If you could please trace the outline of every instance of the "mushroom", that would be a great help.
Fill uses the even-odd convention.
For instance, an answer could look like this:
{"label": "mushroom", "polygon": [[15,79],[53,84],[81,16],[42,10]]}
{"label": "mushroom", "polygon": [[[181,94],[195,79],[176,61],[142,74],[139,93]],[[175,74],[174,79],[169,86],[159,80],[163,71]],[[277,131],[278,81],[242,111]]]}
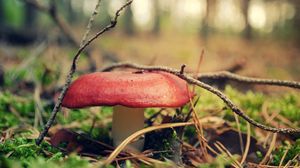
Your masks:
{"label": "mushroom", "polygon": [[[144,128],[144,109],[150,107],[180,107],[187,103],[193,94],[188,91],[187,84],[185,81],[172,74],[160,71],[140,71],[136,72],[97,72],[84,75],[80,77],[71,84],[62,102],[62,107],[73,108],[81,108],[93,106],[114,106],[112,124],[112,135],[114,146],[118,145],[131,134],[139,130]],[[140,139],[127,146],[127,149],[131,149],[137,151],[141,151],[144,145],[144,140]]]}

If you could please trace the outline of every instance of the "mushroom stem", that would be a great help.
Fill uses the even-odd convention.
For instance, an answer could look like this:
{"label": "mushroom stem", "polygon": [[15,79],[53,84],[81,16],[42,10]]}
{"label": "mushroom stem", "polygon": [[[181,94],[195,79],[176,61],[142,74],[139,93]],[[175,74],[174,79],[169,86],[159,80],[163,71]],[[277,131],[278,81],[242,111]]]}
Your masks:
{"label": "mushroom stem", "polygon": [[[112,124],[112,132],[113,142],[114,146],[117,146],[124,140],[129,136],[135,132],[144,128],[144,108],[131,108],[123,106],[115,106],[114,108]],[[126,149],[129,149],[135,151],[140,151],[143,149],[144,143],[144,139],[139,139],[127,146]]]}

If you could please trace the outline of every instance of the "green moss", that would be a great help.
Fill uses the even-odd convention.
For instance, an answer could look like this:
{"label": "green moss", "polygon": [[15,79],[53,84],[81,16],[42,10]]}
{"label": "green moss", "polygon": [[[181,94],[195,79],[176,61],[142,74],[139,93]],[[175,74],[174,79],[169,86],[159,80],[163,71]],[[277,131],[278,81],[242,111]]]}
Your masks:
{"label": "green moss", "polygon": [[[225,90],[225,94],[239,107],[249,116],[252,118],[253,118],[260,122],[262,121],[260,114],[262,107],[263,103],[265,102],[266,98],[262,93],[255,93],[251,91],[249,91],[244,94],[234,89],[230,86],[227,86]],[[234,119],[233,112],[230,110],[226,110],[226,113],[225,118],[231,120],[229,121],[234,121]]]}
{"label": "green moss", "polygon": [[184,141],[190,142],[188,141],[190,140],[197,136],[197,134],[195,126],[187,126],[186,128],[185,126],[184,137]]}
{"label": "green moss", "polygon": [[25,119],[28,119],[28,123],[31,124],[33,123],[32,117],[34,116],[35,106],[34,102],[30,96],[26,99],[16,96],[7,91],[5,92],[0,92],[0,130],[20,124],[20,119],[18,115]]}
{"label": "green moss", "polygon": [[[8,158],[0,157],[0,167],[42,167],[75,167],[79,165],[83,167],[87,167],[92,165],[85,160],[75,155],[65,156],[61,153],[53,148],[48,143],[43,143],[42,146],[36,146],[33,140],[26,139],[31,132],[27,130],[20,133],[14,137],[0,144],[0,156],[5,156]],[[251,92],[242,93],[231,87],[226,87],[225,94],[248,115],[255,120],[263,123],[261,115],[262,105],[266,103],[269,112],[276,111],[283,116],[294,123],[297,128],[300,124],[300,96],[296,94],[290,93],[275,96],[265,95],[261,93]],[[33,125],[35,106],[32,96],[17,96],[7,91],[0,93],[0,131],[21,124],[20,120],[13,111],[17,113],[24,119],[26,124]],[[113,109],[112,107],[101,107],[98,112],[92,115],[89,109],[72,110],[66,119],[61,113],[58,114],[57,121],[59,124],[66,125],[75,121],[81,123],[77,129],[88,133],[91,127],[91,123],[85,121],[94,119],[98,122],[111,116]],[[211,110],[222,111],[215,114],[223,118],[236,128],[233,112],[229,109],[222,109],[226,106],[219,98],[206,91],[199,91],[200,99],[196,107],[196,112],[201,116],[209,116]],[[156,151],[165,151],[167,152],[156,153],[154,157],[159,159],[172,157],[171,146],[170,142],[176,138],[176,133],[171,129],[167,129],[147,135],[147,147]],[[289,150],[284,162],[285,163],[292,159],[300,152],[300,143],[298,139],[297,143],[291,144],[285,143],[273,152],[272,165],[278,165],[286,150]],[[111,145],[110,132],[110,123],[105,127],[95,127],[91,133],[91,137]],[[188,142],[189,139],[193,139],[196,135],[195,127],[186,127],[184,135],[184,140]],[[201,164],[201,167],[223,167],[231,163],[218,160],[213,164]],[[12,83],[17,80],[24,80],[26,75],[21,73],[7,83]],[[242,132],[246,132],[246,122],[240,119]],[[157,112],[157,109],[147,109],[146,113],[150,116]],[[182,108],[185,115],[189,110],[189,106]],[[43,71],[38,71],[36,76],[42,77]],[[47,112],[52,111],[52,107],[44,107]],[[42,85],[46,85],[52,81],[47,79]],[[44,117],[48,117],[46,112]]]}
{"label": "green moss", "polygon": [[5,159],[5,162],[8,163],[7,166],[7,168],[41,168],[39,167],[48,168],[73,168],[92,167],[92,164],[91,164],[86,160],[76,155],[71,155],[67,157],[60,157],[59,159],[55,160],[53,160],[42,157],[31,158],[27,160],[22,162],[18,161],[14,161],[9,159]]}
{"label": "green moss", "polygon": [[271,110],[275,110],[280,112],[278,113],[288,118],[291,121],[296,123],[294,124],[300,124],[299,121],[300,123],[300,100],[299,96],[297,96],[293,94],[287,94],[278,99],[273,100],[270,105]]}
{"label": "green moss", "polygon": [[49,144],[44,142],[39,146],[35,145],[35,144],[34,140],[27,139],[19,137],[17,138],[8,140],[3,143],[0,144],[0,154],[3,155],[8,155],[9,153],[9,158],[16,159],[24,159],[34,157],[32,158],[39,156],[37,155],[43,154],[43,150],[53,153],[59,152],[54,148],[52,148]]}
{"label": "green moss", "polygon": [[5,71],[4,78],[4,85],[7,87],[12,87],[14,86],[19,82],[25,79],[25,75],[26,76],[28,72],[27,73],[27,69],[23,69],[22,71],[22,69],[18,70],[14,69],[10,69],[10,70]]}
{"label": "green moss", "polygon": [[16,28],[20,27],[23,23],[24,19],[24,15],[25,11],[24,12],[24,7],[23,3],[18,2],[20,1],[15,0],[11,0],[9,1],[2,1],[5,3],[1,3],[5,6],[1,9],[5,9],[4,10],[3,12],[6,23],[7,24]]}
{"label": "green moss", "polygon": [[151,133],[147,134],[145,144],[145,149],[152,149],[155,151],[164,151],[159,153],[154,153],[154,158],[160,159],[167,158],[171,158],[173,154],[172,151],[172,147],[170,142],[171,142],[177,138],[177,136],[176,132],[172,129],[164,129],[164,130]]}
{"label": "green moss", "polygon": [[145,111],[145,115],[146,117],[150,117],[159,111],[155,110],[157,109],[152,108],[146,108]]}
{"label": "green moss", "polygon": [[33,75],[35,76],[36,80],[40,81],[43,86],[46,86],[57,80],[59,78],[59,74],[58,72],[60,71],[52,72],[48,69],[47,68],[45,64],[41,63],[39,64],[34,65],[35,67],[33,69]]}
{"label": "green moss", "polygon": [[105,117],[110,116],[108,115],[112,115],[113,109],[113,107],[109,106],[103,106],[101,109],[101,111],[100,116]]}
{"label": "green moss", "polygon": [[290,144],[288,141],[284,141],[282,145],[277,149],[274,151],[273,152],[272,165],[278,166],[279,165],[281,160],[287,150],[287,153],[283,161],[283,165],[285,165],[288,161],[292,160],[294,161],[290,164],[292,165],[296,163],[297,163],[297,159],[294,159],[296,156],[300,154],[300,139],[298,139],[294,144]]}
{"label": "green moss", "polygon": [[51,146],[47,143],[43,142],[40,146],[35,145],[34,140],[27,139],[23,138],[17,138],[11,139],[6,141],[0,145],[0,156],[7,156],[5,157],[0,157],[0,167],[7,168],[23,167],[30,168],[37,168],[41,167],[46,168],[59,168],[61,167],[66,168],[70,168],[91,167],[90,163],[86,160],[83,159],[76,155],[65,156],[60,152],[56,149]]}
{"label": "green moss", "polygon": [[59,122],[60,123],[66,125],[64,124],[68,124],[75,121],[82,121],[86,120],[91,117],[91,112],[87,109],[74,109],[72,110],[68,113],[68,117],[64,117],[63,115],[58,115],[57,118]]}

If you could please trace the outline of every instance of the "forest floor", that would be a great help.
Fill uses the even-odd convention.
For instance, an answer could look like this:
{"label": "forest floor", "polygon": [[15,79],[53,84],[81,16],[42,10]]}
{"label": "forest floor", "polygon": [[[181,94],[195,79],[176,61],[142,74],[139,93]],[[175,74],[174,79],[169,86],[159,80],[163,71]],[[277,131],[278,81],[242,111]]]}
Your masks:
{"label": "forest floor", "polygon": [[[41,146],[35,145],[35,140],[48,118],[71,65],[72,58],[76,50],[70,46],[53,42],[48,42],[25,47],[10,46],[6,44],[0,44],[0,167],[43,167],[47,168],[64,167],[92,167],[104,160],[111,153],[112,149],[105,145],[111,145],[111,120],[113,109],[109,107],[98,107],[76,110],[62,109],[58,115],[56,121]],[[300,64],[299,49],[290,42],[276,41],[270,39],[249,41],[236,37],[211,37],[205,41],[196,36],[165,33],[158,36],[148,35],[125,36],[119,33],[107,33],[95,42],[92,46],[92,59],[97,65],[97,70],[116,61],[128,61],[148,65],[161,65],[179,69],[182,64],[187,64],[186,71],[195,72],[200,55],[204,49],[204,58],[200,66],[200,73],[223,70],[230,70],[234,67],[239,67],[233,71],[242,75],[269,78],[286,79],[299,81]],[[260,164],[266,166],[300,166],[300,138],[298,134],[294,136],[270,133],[249,125],[242,119],[236,120],[234,113],[218,98],[205,90],[197,88],[196,92],[199,99],[195,106],[194,111],[199,115],[204,131],[203,135],[207,140],[207,144],[217,151],[218,155],[203,149],[203,142],[199,142],[199,134],[194,126],[188,126],[184,129],[183,136],[179,141],[183,143],[182,154],[183,162],[186,167],[224,167],[228,165],[239,167],[243,165],[254,166]],[[300,96],[297,90],[287,89],[279,89],[273,86],[248,86],[237,83],[224,83],[224,93],[237,105],[256,121],[278,128],[287,127],[300,128]],[[146,136],[145,156],[135,156],[125,152],[121,153],[111,166],[121,164],[136,167],[171,167],[175,165],[171,160],[173,155],[170,146],[174,132],[173,128],[150,132]],[[147,123],[148,126],[175,121],[178,116],[185,117],[192,105],[187,104],[183,109],[168,109],[154,116],[160,109],[155,108],[147,109],[145,115],[147,119],[154,115]],[[83,56],[79,60],[78,74],[85,73],[89,66],[87,58]],[[60,144],[53,146],[53,141]],[[244,156],[245,162],[240,162]]]}

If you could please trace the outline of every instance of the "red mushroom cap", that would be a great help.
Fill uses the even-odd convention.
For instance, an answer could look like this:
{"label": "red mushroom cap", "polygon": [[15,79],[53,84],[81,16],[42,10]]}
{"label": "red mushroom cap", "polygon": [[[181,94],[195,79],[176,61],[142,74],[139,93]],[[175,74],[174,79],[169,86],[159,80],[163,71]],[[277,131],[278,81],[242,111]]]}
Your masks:
{"label": "red mushroom cap", "polygon": [[158,71],[154,71],[150,72],[97,72],[81,76],[71,84],[62,102],[62,106],[70,108],[80,108],[92,106],[98,106],[102,105],[104,106],[123,105],[123,106],[140,108],[144,107],[180,107],[187,103],[193,94],[189,92],[186,82],[180,78],[169,73]]}

